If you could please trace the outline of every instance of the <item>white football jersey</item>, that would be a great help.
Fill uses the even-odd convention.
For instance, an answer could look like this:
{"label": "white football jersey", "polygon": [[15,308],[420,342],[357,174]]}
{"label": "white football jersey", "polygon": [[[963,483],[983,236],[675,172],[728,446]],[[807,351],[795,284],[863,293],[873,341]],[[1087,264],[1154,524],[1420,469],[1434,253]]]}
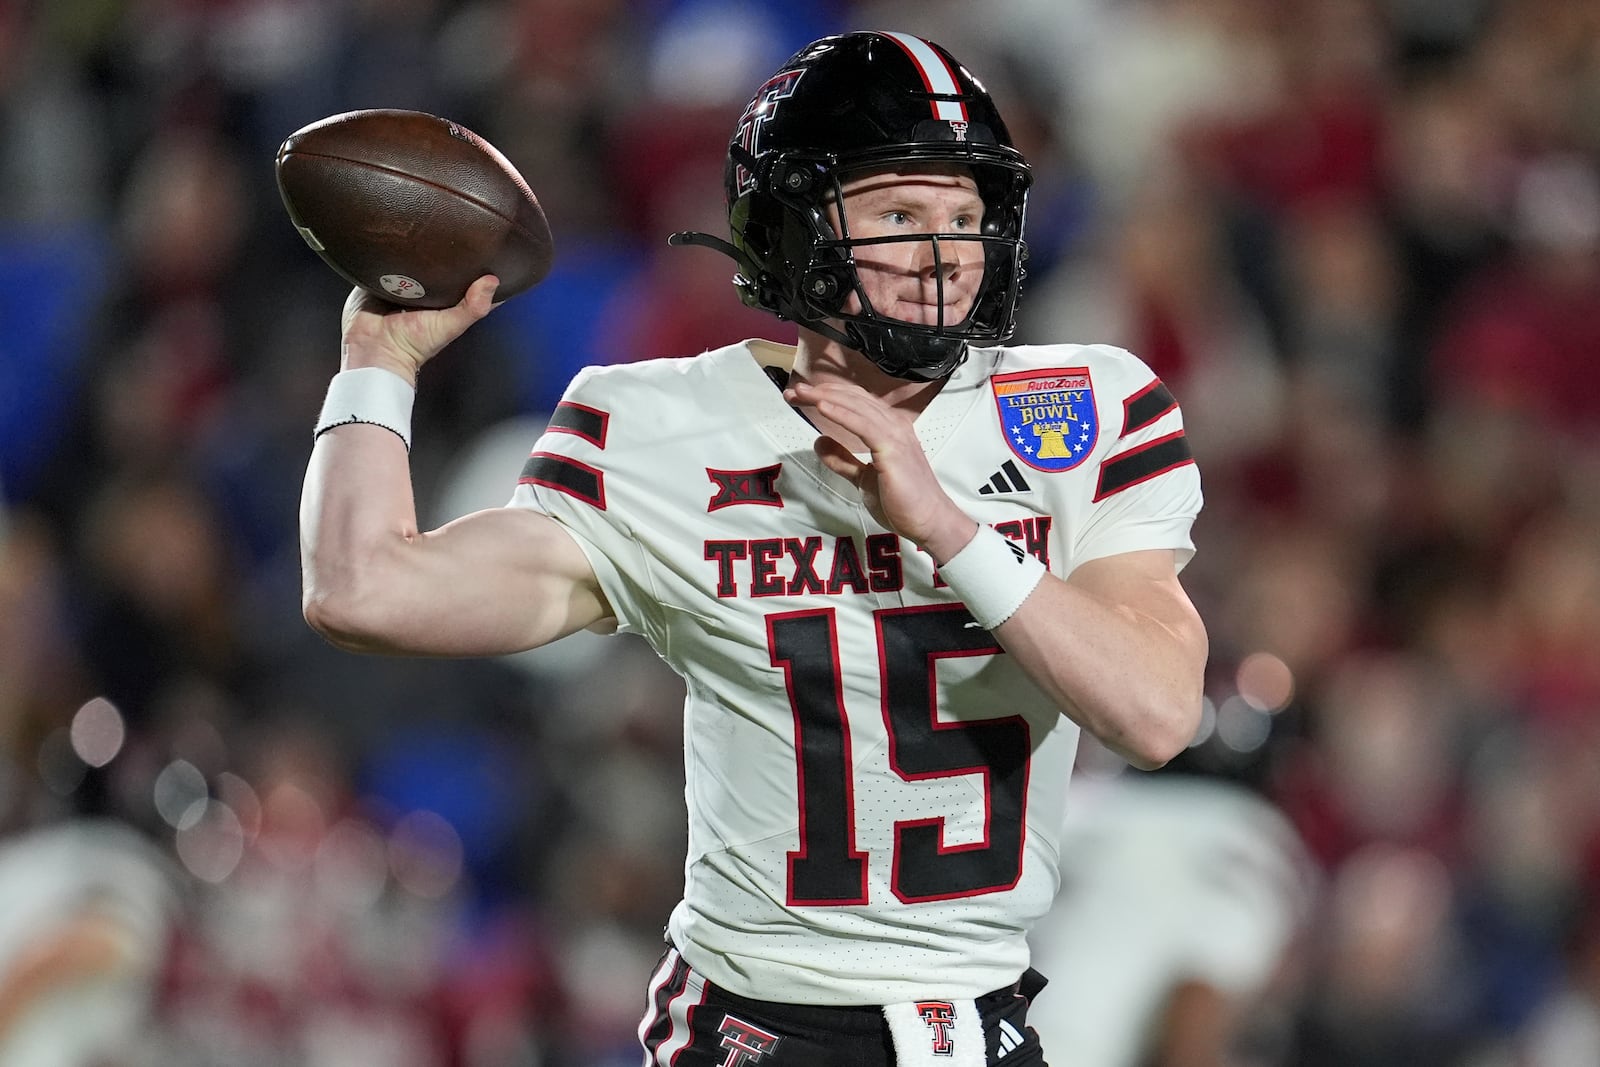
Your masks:
{"label": "white football jersey", "polygon": [[[640,633],[686,681],[685,756],[689,834],[684,897],[670,919],[670,934],[692,967],[723,988],[755,999],[808,1004],[887,1004],[925,997],[972,997],[1012,983],[1028,965],[1027,928],[1048,908],[1057,888],[1058,834],[1079,733],[938,581],[930,557],[874,521],[853,485],[826,470],[812,450],[817,431],[787,404],[764,367],[788,368],[793,349],[756,340],[691,357],[585,369],[573,381],[527,464],[512,503],[555,516],[585,550],[623,631]],[[1119,348],[1067,345],[974,350],[915,423],[939,481],[974,519],[991,525],[1064,577],[1087,560],[1135,550],[1172,549],[1184,564],[1202,496],[1175,402],[1146,366]]]}

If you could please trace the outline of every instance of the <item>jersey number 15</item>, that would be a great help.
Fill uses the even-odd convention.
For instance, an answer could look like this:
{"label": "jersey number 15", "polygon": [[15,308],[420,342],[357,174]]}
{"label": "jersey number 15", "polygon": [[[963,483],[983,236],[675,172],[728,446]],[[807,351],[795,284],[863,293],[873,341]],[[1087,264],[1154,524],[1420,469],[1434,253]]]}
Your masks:
{"label": "jersey number 15", "polygon": [[[874,613],[889,764],[907,782],[981,773],[985,799],[985,836],[980,842],[945,847],[943,817],[895,821],[891,887],[896,898],[907,903],[957,898],[1011,889],[1019,882],[1022,866],[1030,740],[1029,725],[1020,715],[945,723],[938,719],[936,668],[942,658],[997,655],[1003,652],[988,631],[975,625],[969,612],[960,605],[927,605],[878,611]],[[768,643],[773,665],[782,669],[794,718],[799,794],[799,849],[788,854],[788,903],[792,905],[860,905],[868,903],[868,854],[856,848],[852,753],[843,690],[834,609],[826,608],[767,616]]]}

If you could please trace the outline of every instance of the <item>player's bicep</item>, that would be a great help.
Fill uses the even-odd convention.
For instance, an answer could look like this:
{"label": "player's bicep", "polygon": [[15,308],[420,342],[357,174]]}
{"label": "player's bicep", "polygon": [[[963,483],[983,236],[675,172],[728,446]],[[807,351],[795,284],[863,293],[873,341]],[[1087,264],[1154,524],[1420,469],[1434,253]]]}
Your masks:
{"label": "player's bicep", "polygon": [[605,620],[612,614],[588,557],[563,525],[546,514],[519,508],[495,508],[465,516],[425,536],[432,546],[453,558],[467,561],[476,593],[497,607],[484,617],[493,626],[492,633],[507,635],[511,647],[494,651],[519,651],[549,642]]}
{"label": "player's bicep", "polygon": [[570,534],[550,516],[523,508],[496,508],[465,515],[434,531],[391,543],[371,565],[371,572],[356,603],[332,613],[318,629],[341,646],[361,651],[453,656],[499,655],[536,647],[605,620],[611,613],[586,556]]}
{"label": "player's bicep", "polygon": [[1178,578],[1176,552],[1170,549],[1152,549],[1120,553],[1090,560],[1075,568],[1067,581],[1104,603],[1112,605],[1140,620],[1157,625],[1169,635],[1176,655],[1184,662],[1203,666],[1207,655],[1208,641],[1204,623]]}

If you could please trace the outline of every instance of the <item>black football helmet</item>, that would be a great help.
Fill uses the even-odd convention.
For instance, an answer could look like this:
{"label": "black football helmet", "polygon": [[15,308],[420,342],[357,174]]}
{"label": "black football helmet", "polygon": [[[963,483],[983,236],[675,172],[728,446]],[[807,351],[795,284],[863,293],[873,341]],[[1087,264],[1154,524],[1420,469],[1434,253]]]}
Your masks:
{"label": "black football helmet", "polygon": [[[799,323],[860,351],[892,376],[930,381],[950,374],[963,359],[969,342],[997,343],[1012,335],[1026,252],[1022,236],[1030,171],[985,88],[943,46],[903,33],[859,32],[820,39],[797,53],[758,89],[743,113],[729,144],[725,175],[731,243],[698,232],[673,234],[672,244],[702,244],[730,254],[739,268],[733,280],[743,302]],[[851,239],[840,184],[854,173],[883,168],[916,169],[957,164],[971,172],[985,206],[980,232]],[[984,278],[964,320],[924,325],[888,318],[874,310],[856,272],[854,250],[865,246],[912,240],[931,243],[937,269],[943,241],[982,241],[985,251]],[[826,210],[829,203],[840,205],[841,232],[835,232]],[[854,291],[862,310],[848,313],[843,308]]]}

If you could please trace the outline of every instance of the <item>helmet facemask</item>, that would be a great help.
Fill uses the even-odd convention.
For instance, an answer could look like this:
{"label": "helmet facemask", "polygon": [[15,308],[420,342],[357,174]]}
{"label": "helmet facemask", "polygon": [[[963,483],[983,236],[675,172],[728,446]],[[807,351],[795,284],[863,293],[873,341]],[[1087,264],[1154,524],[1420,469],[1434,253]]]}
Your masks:
{"label": "helmet facemask", "polygon": [[[984,207],[983,222],[976,232],[936,232],[864,237],[852,233],[844,188],[853,178],[879,172],[949,172],[951,167],[926,154],[919,157],[846,166],[827,161],[774,158],[770,170],[781,179],[768,184],[766,192],[783,213],[779,246],[791,284],[781,293],[751,291],[778,303],[757,303],[864,354],[888,374],[916,381],[947,377],[964,358],[968,343],[998,343],[1011,334],[1018,289],[1024,272],[1025,247],[1020,239],[1026,171],[1008,163],[976,163],[964,158],[955,166],[975,179]],[[875,307],[858,269],[870,263],[872,250],[903,244],[924,245],[931,263],[937,318],[932,323],[901,320]],[[980,247],[982,276],[961,319],[950,319],[946,262],[959,256],[971,264],[973,245]],[[952,244],[958,242],[969,250],[964,255]]]}

